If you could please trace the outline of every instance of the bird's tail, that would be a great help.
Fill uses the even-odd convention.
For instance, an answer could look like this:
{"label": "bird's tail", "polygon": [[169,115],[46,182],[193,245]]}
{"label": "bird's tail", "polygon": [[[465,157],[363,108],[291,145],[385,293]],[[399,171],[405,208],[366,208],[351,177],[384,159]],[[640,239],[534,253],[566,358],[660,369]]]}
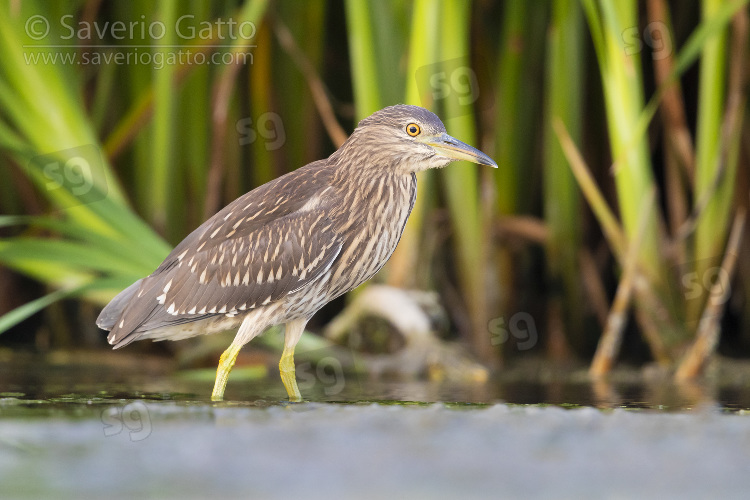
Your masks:
{"label": "bird's tail", "polygon": [[102,311],[97,320],[97,324],[101,329],[109,330],[108,341],[115,349],[123,347],[143,336],[144,332],[181,320],[166,313],[160,304],[156,296],[163,288],[164,276],[151,276],[137,281],[117,295]]}
{"label": "bird's tail", "polygon": [[116,322],[121,316],[123,311],[139,288],[142,280],[138,280],[120,293],[113,299],[109,303],[101,312],[96,321],[97,326],[102,329],[109,331],[112,330]]}
{"label": "bird's tail", "polygon": [[[122,325],[123,314],[133,298],[140,288],[143,279],[137,281],[121,292],[102,310],[96,321],[98,327],[110,332],[107,338],[108,342],[116,349],[125,346],[137,338],[137,335],[132,335],[132,332],[123,333]],[[117,325],[118,321],[122,324]]]}

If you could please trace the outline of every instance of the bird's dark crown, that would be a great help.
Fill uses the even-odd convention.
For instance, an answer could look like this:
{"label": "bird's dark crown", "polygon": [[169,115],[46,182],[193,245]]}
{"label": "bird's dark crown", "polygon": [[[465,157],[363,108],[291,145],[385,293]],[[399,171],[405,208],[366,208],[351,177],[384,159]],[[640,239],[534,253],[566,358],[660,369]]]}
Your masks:
{"label": "bird's dark crown", "polygon": [[446,132],[445,126],[437,115],[426,109],[418,106],[402,104],[398,104],[384,108],[361,120],[358,125],[358,128],[365,128],[375,126],[384,126],[402,130],[410,123],[417,123],[422,129],[422,133],[430,135],[436,135]]}

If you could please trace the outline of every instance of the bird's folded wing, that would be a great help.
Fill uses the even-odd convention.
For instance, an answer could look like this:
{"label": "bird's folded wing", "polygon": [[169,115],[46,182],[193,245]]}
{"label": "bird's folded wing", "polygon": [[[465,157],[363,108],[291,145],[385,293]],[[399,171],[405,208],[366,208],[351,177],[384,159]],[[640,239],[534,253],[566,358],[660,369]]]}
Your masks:
{"label": "bird's folded wing", "polygon": [[142,280],[139,288],[122,312],[119,322],[114,325],[108,339],[113,344],[133,341],[133,334],[214,315],[232,315],[276,301],[316,280],[329,269],[341,251],[342,240],[323,209],[293,213],[261,224],[248,224],[227,228],[217,223],[203,231],[194,233],[196,240],[185,246],[187,250],[170,256],[154,274]]}
{"label": "bird's folded wing", "polygon": [[157,298],[169,314],[222,314],[247,310],[276,301],[314,281],[329,269],[341,250],[342,241],[332,226],[331,222],[323,211],[296,212],[259,227],[248,226],[248,231],[238,227],[235,233],[212,245],[210,232],[203,235],[203,241],[196,246],[197,251],[188,251],[178,256],[178,261],[168,272],[172,277],[165,283],[161,295]]}

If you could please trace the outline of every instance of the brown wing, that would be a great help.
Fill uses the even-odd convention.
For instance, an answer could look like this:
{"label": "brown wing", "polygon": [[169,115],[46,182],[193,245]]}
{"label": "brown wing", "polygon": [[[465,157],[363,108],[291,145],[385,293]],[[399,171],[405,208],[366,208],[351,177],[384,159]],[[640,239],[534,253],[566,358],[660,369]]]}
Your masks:
{"label": "brown wing", "polygon": [[334,191],[328,184],[330,175],[319,161],[265,185],[237,199],[198,228],[177,246],[153,274],[128,289],[110,303],[100,316],[99,326],[112,328],[108,340],[119,347],[137,339],[140,334],[156,328],[192,321],[213,315],[233,315],[280,299],[314,281],[329,269],[341,250],[342,241],[328,216],[328,208],[335,202]]}
{"label": "brown wing", "polygon": [[157,299],[170,315],[199,314],[231,314],[264,305],[277,300],[315,280],[329,269],[341,249],[342,243],[323,209],[292,214],[258,227],[243,230],[239,228],[231,237],[213,245],[210,234],[200,242],[195,252],[191,249],[178,257],[178,263],[167,272],[169,278]]}

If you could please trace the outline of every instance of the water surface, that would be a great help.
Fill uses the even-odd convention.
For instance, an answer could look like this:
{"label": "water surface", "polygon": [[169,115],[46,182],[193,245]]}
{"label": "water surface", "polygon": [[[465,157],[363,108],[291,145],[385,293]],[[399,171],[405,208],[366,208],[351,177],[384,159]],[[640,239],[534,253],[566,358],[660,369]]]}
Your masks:
{"label": "water surface", "polygon": [[225,402],[210,402],[211,372],[180,372],[165,368],[160,360],[141,359],[135,371],[129,362],[94,363],[88,357],[37,357],[18,354],[0,361],[0,498],[385,498],[745,498],[750,488],[750,427],[748,391],[740,380],[721,388],[696,385],[679,387],[622,373],[610,383],[589,383],[577,369],[562,373],[508,369],[503,377],[481,384],[375,379],[303,366],[300,386],[307,402],[289,405],[276,374],[264,378],[262,369],[247,367],[230,380]]}

